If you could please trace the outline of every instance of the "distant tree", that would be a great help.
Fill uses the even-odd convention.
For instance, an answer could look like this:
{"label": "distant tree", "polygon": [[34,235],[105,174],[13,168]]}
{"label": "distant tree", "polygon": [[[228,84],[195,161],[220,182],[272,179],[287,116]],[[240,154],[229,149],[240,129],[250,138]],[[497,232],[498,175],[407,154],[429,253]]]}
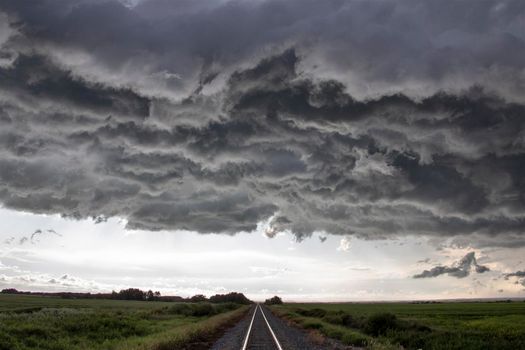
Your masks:
{"label": "distant tree", "polygon": [[5,294],[17,294],[19,293],[18,290],[17,290],[13,288],[6,288],[8,289],[3,289],[0,293]]}
{"label": "distant tree", "polygon": [[157,291],[153,292],[152,290],[148,290],[148,292],[146,292],[146,300],[151,301],[155,301],[159,300],[161,295],[159,291]]}
{"label": "distant tree", "polygon": [[281,298],[277,296],[275,296],[269,299],[265,300],[265,304],[268,305],[278,305],[283,304],[283,302]]}
{"label": "distant tree", "polygon": [[197,295],[195,295],[190,298],[190,302],[203,302],[208,300],[205,295],[199,294]]}
{"label": "distant tree", "polygon": [[159,295],[158,300],[168,302],[186,302],[189,300],[179,296],[160,296]]}
{"label": "distant tree", "polygon": [[131,288],[119,291],[116,297],[116,299],[125,300],[146,300],[146,292],[136,288]]}
{"label": "distant tree", "polygon": [[244,294],[235,292],[230,292],[232,293],[224,294],[218,294],[211,297],[209,298],[210,302],[215,303],[224,303],[228,302],[240,304],[248,304],[252,303]]}

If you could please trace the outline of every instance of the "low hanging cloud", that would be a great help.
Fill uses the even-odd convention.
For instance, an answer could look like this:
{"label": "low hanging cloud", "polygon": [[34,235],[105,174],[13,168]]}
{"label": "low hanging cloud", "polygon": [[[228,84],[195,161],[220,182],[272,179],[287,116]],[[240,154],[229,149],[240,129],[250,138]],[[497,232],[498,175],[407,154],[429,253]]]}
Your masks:
{"label": "low hanging cloud", "polygon": [[[232,1],[210,5],[151,0],[127,7],[116,1],[37,1],[41,6],[0,0],[1,22],[11,30],[0,39],[0,50],[10,61],[0,66],[0,201],[3,206],[19,210],[99,220],[115,216],[126,218],[129,229],[234,233],[254,230],[259,222],[273,218],[266,233],[270,238],[282,231],[292,231],[300,240],[316,231],[376,239],[409,234],[446,237],[472,235],[504,243],[522,237],[525,224],[525,118],[525,107],[512,86],[520,86],[525,66],[523,36],[518,27],[523,2],[479,2],[474,11],[490,21],[489,34],[461,18],[473,9],[458,1],[458,19],[449,13],[435,14],[433,2],[374,2],[362,8],[357,2],[301,2],[301,7],[282,1],[243,2]],[[425,18],[432,20],[431,31],[441,32],[440,42],[428,42],[434,48],[411,47],[401,34],[401,20],[407,12],[416,29]],[[354,14],[356,5],[370,21],[341,37],[333,23],[362,23]],[[376,51],[389,41],[392,60]],[[283,18],[268,26],[268,15],[282,12]],[[311,35],[315,21],[322,25],[317,37]],[[237,30],[237,20],[245,18],[246,30]],[[374,47],[369,39],[375,32],[381,45]],[[367,95],[361,88],[366,82],[375,92]],[[380,25],[386,21],[399,30],[390,31]],[[419,81],[430,89],[419,89],[409,82]],[[497,71],[510,79],[491,79]],[[363,64],[381,57],[382,65]],[[456,60],[442,61],[444,52]],[[411,30],[412,35],[426,35],[421,31]]]}
{"label": "low hanging cloud", "polygon": [[515,271],[517,272],[509,273],[504,275],[505,280],[508,280],[512,278],[516,278],[516,279],[515,283],[518,284],[525,286],[525,271]]}
{"label": "low hanging cloud", "polygon": [[347,236],[346,236],[341,239],[338,247],[337,250],[345,252],[350,250],[351,246],[351,238]]}
{"label": "low hanging cloud", "polygon": [[419,279],[422,278],[433,278],[442,275],[446,274],[453,277],[459,278],[463,278],[469,276],[473,269],[477,273],[483,273],[491,270],[486,266],[478,264],[475,256],[475,252],[470,252],[461,259],[461,260],[450,266],[436,266],[429,270],[425,270],[422,272],[413,276],[413,278]]}

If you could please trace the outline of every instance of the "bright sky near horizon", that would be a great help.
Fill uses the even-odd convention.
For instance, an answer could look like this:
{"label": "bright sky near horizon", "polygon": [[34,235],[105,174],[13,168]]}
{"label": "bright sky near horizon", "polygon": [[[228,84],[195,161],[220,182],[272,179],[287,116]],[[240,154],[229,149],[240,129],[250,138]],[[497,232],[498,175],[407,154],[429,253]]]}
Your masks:
{"label": "bright sky near horizon", "polygon": [[[395,300],[501,297],[523,297],[521,286],[503,278],[503,274],[523,266],[523,249],[478,250],[467,247],[435,249],[437,242],[409,237],[392,240],[369,241],[317,234],[298,243],[290,233],[282,233],[273,238],[265,236],[265,223],[261,223],[256,231],[233,235],[201,234],[186,231],[168,232],[129,231],[122,220],[113,219],[97,224],[92,220],[75,221],[54,215],[37,215],[0,208],[0,286],[37,291],[80,291],[103,292],[132,287],[159,290],[162,294],[188,296],[201,293],[209,295],[237,290],[258,301],[276,294],[290,301],[340,301]],[[461,279],[448,276],[441,276],[432,280],[413,279],[413,275],[436,264],[450,265],[471,251],[477,252],[478,263],[490,266],[491,272],[471,275]],[[31,234],[38,230],[43,231],[31,240]],[[327,237],[323,243],[318,237]]]}

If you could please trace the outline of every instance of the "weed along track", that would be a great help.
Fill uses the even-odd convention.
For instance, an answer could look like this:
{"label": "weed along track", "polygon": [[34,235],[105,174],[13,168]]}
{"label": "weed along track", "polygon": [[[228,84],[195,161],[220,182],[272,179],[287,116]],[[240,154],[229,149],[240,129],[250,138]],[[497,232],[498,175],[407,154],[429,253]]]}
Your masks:
{"label": "weed along track", "polygon": [[254,310],[252,317],[245,339],[243,343],[242,350],[254,350],[258,349],[271,350],[283,350],[281,345],[269,323],[260,304],[257,304]]}

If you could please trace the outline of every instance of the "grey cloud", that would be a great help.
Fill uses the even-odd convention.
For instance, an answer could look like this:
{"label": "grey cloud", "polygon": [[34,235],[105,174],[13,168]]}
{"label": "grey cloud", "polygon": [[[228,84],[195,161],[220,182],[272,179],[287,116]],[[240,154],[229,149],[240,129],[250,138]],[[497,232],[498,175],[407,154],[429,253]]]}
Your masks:
{"label": "grey cloud", "polygon": [[516,271],[518,272],[511,273],[504,275],[508,278],[509,277],[525,277],[525,271]]}
{"label": "grey cloud", "polygon": [[[123,216],[128,218],[130,228],[153,229],[185,229],[203,232],[235,232],[252,230],[257,222],[276,214],[272,222],[275,232],[290,229],[300,238],[319,230],[335,233],[377,237],[409,233],[456,235],[475,232],[493,235],[518,234],[523,226],[523,194],[519,186],[523,146],[515,141],[523,131],[523,121],[518,117],[524,108],[478,91],[456,96],[442,93],[417,102],[400,94],[363,102],[356,101],[335,81],[314,82],[297,74],[296,67],[300,59],[292,49],[234,74],[221,94],[224,101],[218,118],[200,125],[173,118],[157,123],[155,115],[141,115],[147,108],[123,109],[120,104],[91,104],[101,96],[111,101],[113,95],[146,106],[157,101],[131,92],[89,83],[44,60],[51,67],[46,70],[24,63],[31,58],[21,57],[4,74],[10,77],[18,71],[28,77],[38,75],[37,84],[53,79],[65,91],[70,84],[85,92],[66,99],[71,103],[65,109],[63,100],[50,92],[34,95],[33,80],[18,80],[17,94],[2,106],[4,113],[0,178],[4,181],[0,197],[8,207],[39,212],[59,213],[75,218]],[[470,153],[429,136],[411,140],[412,134],[443,133],[443,139],[454,139],[470,145]],[[495,116],[471,126],[472,110]],[[403,143],[391,142],[388,132],[394,128],[404,139]],[[493,164],[498,164],[498,174],[479,176],[480,168],[490,173]],[[179,103],[187,106],[198,105],[206,96]],[[43,99],[49,106],[43,116],[38,113]],[[496,142],[490,150],[485,148],[488,139]],[[20,101],[34,100],[35,108]],[[493,182],[504,175],[505,184]]]}
{"label": "grey cloud", "polygon": [[521,22],[525,7],[522,1],[480,1],[473,4],[463,1],[449,1],[449,7],[436,0],[423,2],[415,0],[370,2],[333,0],[320,2],[312,0],[222,1],[201,2],[154,0],[142,1],[131,7],[115,0],[72,0],[17,2],[2,0],[0,6],[19,27],[21,32],[47,50],[63,52],[74,49],[92,57],[89,68],[64,55],[55,55],[78,68],[87,76],[96,75],[98,79],[110,79],[104,72],[110,71],[127,84],[164,90],[169,94],[175,90],[187,92],[201,89],[203,83],[226,77],[240,65],[252,62],[264,52],[274,52],[292,44],[306,57],[302,70],[323,77],[341,77],[351,92],[363,98],[395,92],[404,92],[421,96],[421,91],[428,95],[442,89],[463,89],[475,84],[481,84],[514,100],[522,100],[521,90],[525,82],[522,73],[525,63],[525,31]]}
{"label": "grey cloud", "polygon": [[[521,248],[525,246],[525,237],[519,234],[511,234],[505,235],[505,239],[497,235],[493,236],[482,235],[472,234],[474,235],[462,236],[454,237],[446,246],[454,248],[480,248],[478,249],[487,248],[512,248],[517,249]],[[442,248],[445,244],[435,242]]]}
{"label": "grey cloud", "polygon": [[505,280],[507,280],[513,277],[515,277],[516,278],[515,283],[518,284],[525,286],[525,271],[515,271],[517,272],[509,273],[504,275]]}
{"label": "grey cloud", "polygon": [[10,236],[12,237],[6,238],[3,242],[4,244],[9,245],[14,242],[15,238],[16,237]]}
{"label": "grey cloud", "polygon": [[59,68],[46,58],[38,55],[30,56],[20,55],[12,68],[2,70],[0,87],[16,97],[22,94],[24,99],[31,98],[37,98],[41,102],[48,100],[66,105],[70,105],[80,109],[85,108],[96,113],[117,113],[122,116],[134,118],[145,118],[149,112],[149,100],[126,89],[117,89],[105,87],[99,84],[89,83],[72,76],[70,72]]}
{"label": "grey cloud", "polygon": [[413,278],[419,279],[420,278],[430,278],[437,277],[444,274],[448,274],[450,276],[458,278],[463,278],[468,276],[471,272],[473,267],[476,273],[483,273],[491,270],[486,266],[478,264],[474,252],[470,252],[462,258],[462,259],[451,266],[436,266],[429,270],[425,270],[422,272],[413,276]]}
{"label": "grey cloud", "polygon": [[[466,79],[465,90],[446,90],[414,98],[410,93],[384,93],[365,99],[353,95],[343,73],[335,80],[305,73],[305,68],[316,56],[316,46],[328,56],[321,63],[326,69],[343,72],[357,67],[366,73],[366,81],[377,82],[381,75],[393,87],[406,78],[434,83],[467,66],[497,66],[508,71],[522,68],[521,61],[477,54],[463,44],[446,48],[457,61],[437,65],[435,73],[428,70],[435,54],[420,37],[413,48],[384,46],[388,26],[393,24],[393,42],[399,41],[400,19],[413,2],[388,3],[328,2],[230,2],[211,5],[149,0],[131,9],[111,1],[37,1],[31,5],[0,0],[0,5],[21,34],[5,44],[19,53],[11,65],[0,69],[0,200],[6,207],[40,213],[59,213],[68,217],[101,220],[114,216],[127,218],[129,228],[152,230],[185,230],[232,233],[254,230],[258,222],[272,217],[269,237],[288,229],[301,239],[316,231],[373,238],[385,238],[404,234],[448,236],[476,235],[503,243],[523,235],[525,196],[522,180],[525,175],[525,107],[490,84],[470,86],[478,81]],[[429,31],[442,33],[441,46],[453,45],[446,28],[478,36],[508,30],[516,57],[520,58],[520,28],[514,25],[520,4],[489,2],[475,5],[477,15],[488,17],[490,27],[483,29],[476,19],[464,24],[465,4],[457,2],[456,12],[439,14],[448,21],[430,23]],[[170,83],[149,89],[121,80],[122,67],[132,67],[135,81],[147,81],[155,71],[171,77]],[[371,22],[360,33],[344,26],[339,33],[331,22],[357,21],[351,11],[356,5]],[[95,66],[86,68],[66,59],[66,49],[86,51],[91,59],[79,60]],[[398,60],[382,58],[387,66],[362,68],[366,57],[381,57],[387,47]],[[428,16],[431,3],[413,6],[415,12]],[[183,99],[170,99],[168,91],[185,90]],[[412,55],[425,65],[408,65],[406,55]],[[352,68],[336,57],[347,57],[353,51]],[[476,49],[485,52],[493,47],[483,40]],[[378,48],[366,39],[376,31]],[[346,54],[327,49],[331,45],[349,50]],[[419,29],[421,19],[410,18],[409,24]],[[259,30],[263,22],[268,25],[267,31]],[[281,14],[268,22],[270,14]],[[431,57],[423,57],[422,47]]]}

